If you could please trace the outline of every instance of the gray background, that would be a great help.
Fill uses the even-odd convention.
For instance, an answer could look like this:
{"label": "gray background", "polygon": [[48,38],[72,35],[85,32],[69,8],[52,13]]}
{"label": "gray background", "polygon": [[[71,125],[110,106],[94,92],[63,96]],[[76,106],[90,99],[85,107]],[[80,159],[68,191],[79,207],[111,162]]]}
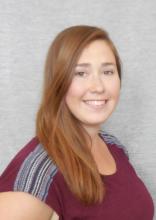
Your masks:
{"label": "gray background", "polygon": [[156,90],[156,7],[156,0],[116,0],[112,1],[108,0],[71,0],[67,1],[55,0],[1,0],[0,3],[0,104],[0,173],[10,160],[22,146],[26,144],[34,135],[35,127],[35,114],[37,110],[40,99],[43,74],[43,66],[47,50],[54,36],[61,30],[70,25],[83,24],[97,25],[104,28],[109,32],[119,51],[123,62],[123,77],[120,103],[110,119],[105,123],[104,128],[118,137],[122,143],[126,146],[129,152],[131,162],[136,169],[137,173],[144,181],[156,203],[156,128],[156,100],[155,96]]}

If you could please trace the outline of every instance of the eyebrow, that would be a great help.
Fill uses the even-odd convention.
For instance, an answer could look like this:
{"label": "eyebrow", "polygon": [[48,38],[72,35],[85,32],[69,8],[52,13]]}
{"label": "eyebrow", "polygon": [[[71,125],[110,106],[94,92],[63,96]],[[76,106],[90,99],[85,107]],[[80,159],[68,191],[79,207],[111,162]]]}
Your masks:
{"label": "eyebrow", "polygon": [[[108,66],[116,66],[116,64],[111,62],[103,62],[102,65],[103,67]],[[87,67],[91,65],[90,63],[80,63],[75,66],[78,67],[80,66],[81,67]]]}
{"label": "eyebrow", "polygon": [[101,66],[116,66],[116,64],[111,62],[106,62],[101,64],[103,65]]}

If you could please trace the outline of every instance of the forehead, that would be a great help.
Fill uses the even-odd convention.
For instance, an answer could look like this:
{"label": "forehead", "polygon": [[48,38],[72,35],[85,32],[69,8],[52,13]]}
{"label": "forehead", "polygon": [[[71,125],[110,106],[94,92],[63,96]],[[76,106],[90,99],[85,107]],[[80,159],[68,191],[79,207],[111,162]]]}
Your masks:
{"label": "forehead", "polygon": [[82,51],[78,60],[78,63],[84,62],[88,62],[94,60],[96,60],[106,62],[115,62],[115,57],[113,52],[110,46],[107,41],[103,40],[95,40],[87,45]]}

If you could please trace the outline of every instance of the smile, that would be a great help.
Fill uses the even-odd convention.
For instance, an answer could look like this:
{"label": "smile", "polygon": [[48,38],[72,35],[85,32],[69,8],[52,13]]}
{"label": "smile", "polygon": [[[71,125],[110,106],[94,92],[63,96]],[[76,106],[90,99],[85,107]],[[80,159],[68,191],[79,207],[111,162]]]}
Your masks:
{"label": "smile", "polygon": [[100,107],[105,105],[107,101],[108,100],[88,100],[84,101],[87,105],[95,107]]}

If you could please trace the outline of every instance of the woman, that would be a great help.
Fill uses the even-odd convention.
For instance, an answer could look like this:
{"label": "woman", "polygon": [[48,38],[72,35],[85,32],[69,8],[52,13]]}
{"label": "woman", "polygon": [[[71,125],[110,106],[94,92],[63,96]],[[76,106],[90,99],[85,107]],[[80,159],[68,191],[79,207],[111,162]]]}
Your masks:
{"label": "woman", "polygon": [[[152,199],[146,188],[135,172],[123,147],[116,138],[100,130],[102,123],[106,121],[116,107],[119,98],[121,83],[121,66],[119,56],[117,51],[107,32],[98,27],[86,26],[72,26],[59,33],[53,42],[49,50],[45,67],[45,79],[43,96],[40,108],[37,115],[36,126],[36,137],[21,150],[13,160],[1,176],[1,183],[0,210],[6,220],[10,219],[8,215],[15,215],[14,219],[48,219],[57,217],[64,220],[81,219],[90,220],[94,219],[101,220],[105,219],[110,220],[152,220],[154,211]],[[9,214],[5,209],[5,204],[9,205]]]}

